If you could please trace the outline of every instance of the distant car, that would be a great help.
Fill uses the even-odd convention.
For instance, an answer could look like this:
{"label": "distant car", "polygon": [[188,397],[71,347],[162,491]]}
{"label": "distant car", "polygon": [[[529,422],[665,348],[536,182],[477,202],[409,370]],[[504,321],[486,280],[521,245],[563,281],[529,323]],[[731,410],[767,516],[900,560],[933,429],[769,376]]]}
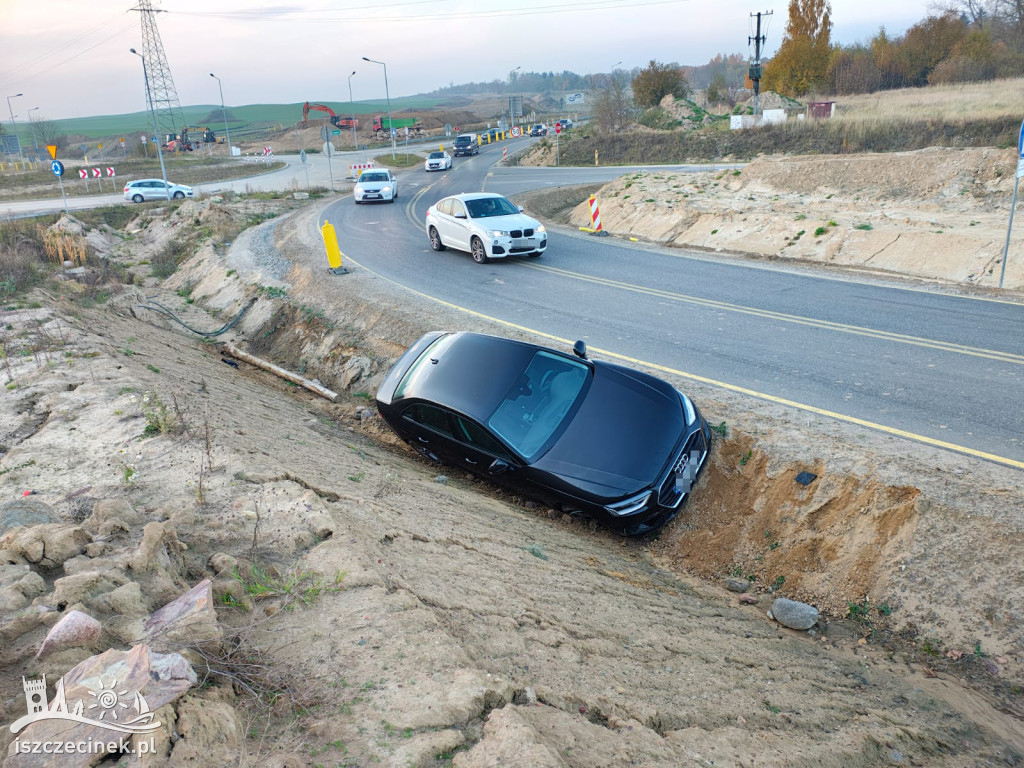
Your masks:
{"label": "distant car", "polygon": [[547,127],[543,124],[535,124],[530,128],[529,133],[530,136],[546,136],[548,132]]}
{"label": "distant car", "polygon": [[454,156],[467,156],[479,154],[479,142],[477,134],[473,133],[459,134],[454,140]]}
{"label": "distant car", "polygon": [[429,154],[425,161],[425,171],[447,170],[453,168],[453,158],[445,151],[434,151]]}
{"label": "distant car", "polygon": [[498,128],[492,128],[487,131],[485,135],[489,142],[493,142],[498,140],[500,132]]}
{"label": "distant car", "polygon": [[398,196],[397,180],[394,174],[388,169],[372,168],[363,171],[358,178],[353,191],[353,197],[356,204],[372,201],[387,201],[393,203]]}
{"label": "distant car", "polygon": [[496,258],[505,258],[511,255],[523,254],[533,257],[539,257],[547,249],[547,235],[545,225],[524,214],[519,207],[503,196],[491,193],[464,193],[441,199],[427,210],[425,225],[431,248],[435,251],[442,251],[449,247],[470,253],[475,262],[482,264]]}
{"label": "distant car", "polygon": [[567,118],[563,118],[556,121],[556,125],[559,125],[562,132],[564,132],[572,129],[574,125],[573,121]]}
{"label": "distant car", "polygon": [[567,512],[580,511],[625,535],[650,534],[675,517],[711,453],[711,429],[689,396],[654,376],[615,364],[587,359],[585,343],[577,341],[571,354],[524,342],[472,333],[431,332],[418,339],[392,367],[377,391],[376,404],[381,417],[399,436],[427,458],[455,466]]}
{"label": "distant car", "polygon": [[152,200],[162,200],[190,198],[194,197],[194,191],[192,187],[168,182],[165,187],[165,182],[161,179],[143,179],[127,182],[123,191],[125,200],[139,203]]}

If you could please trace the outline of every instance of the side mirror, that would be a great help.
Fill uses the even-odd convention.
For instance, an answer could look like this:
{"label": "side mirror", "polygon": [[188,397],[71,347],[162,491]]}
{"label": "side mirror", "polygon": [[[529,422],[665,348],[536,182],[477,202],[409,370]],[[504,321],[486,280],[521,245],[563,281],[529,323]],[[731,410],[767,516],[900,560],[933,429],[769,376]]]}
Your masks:
{"label": "side mirror", "polygon": [[501,474],[511,469],[511,465],[507,462],[501,459],[495,459],[488,468],[489,473],[496,475]]}
{"label": "side mirror", "polygon": [[573,353],[578,357],[585,360],[587,359],[587,350],[585,342],[581,340],[577,340],[573,347]]}
{"label": "side mirror", "polygon": [[517,207],[519,211],[520,212],[524,212],[524,207],[520,205]]}
{"label": "side mirror", "polygon": [[467,217],[465,213],[464,212],[454,213],[454,218],[459,219],[466,219]]}

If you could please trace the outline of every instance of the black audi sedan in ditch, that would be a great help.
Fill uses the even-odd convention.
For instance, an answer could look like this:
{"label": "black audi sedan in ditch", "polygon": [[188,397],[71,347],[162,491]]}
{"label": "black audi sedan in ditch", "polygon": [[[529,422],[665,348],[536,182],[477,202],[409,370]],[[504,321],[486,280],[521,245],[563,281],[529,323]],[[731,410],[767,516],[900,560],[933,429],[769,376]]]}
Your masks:
{"label": "black audi sedan in ditch", "polygon": [[655,531],[675,516],[708,458],[711,445],[711,429],[689,397],[658,378],[619,365],[588,359],[584,342],[576,342],[572,354],[510,339],[465,332],[429,332],[412,345],[389,371],[375,395],[379,414],[400,437],[428,458],[463,469],[565,511],[578,510],[628,536]]}

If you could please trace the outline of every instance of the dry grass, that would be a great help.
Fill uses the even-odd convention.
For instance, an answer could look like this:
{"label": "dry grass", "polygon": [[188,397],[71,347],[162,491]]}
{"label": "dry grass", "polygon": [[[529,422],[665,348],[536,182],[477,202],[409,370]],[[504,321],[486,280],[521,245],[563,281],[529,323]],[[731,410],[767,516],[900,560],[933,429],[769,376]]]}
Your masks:
{"label": "dry grass", "polygon": [[974,83],[964,83],[884,91],[868,94],[833,97],[837,104],[837,117],[853,121],[893,121],[939,120],[953,122],[964,120],[988,120],[1013,116],[1019,118],[1024,112],[1024,78],[1016,78]]}
{"label": "dry grass", "polygon": [[84,266],[88,250],[88,246],[84,238],[80,235],[59,232],[52,230],[42,230],[42,241],[48,260],[59,266],[69,263],[75,267]]}

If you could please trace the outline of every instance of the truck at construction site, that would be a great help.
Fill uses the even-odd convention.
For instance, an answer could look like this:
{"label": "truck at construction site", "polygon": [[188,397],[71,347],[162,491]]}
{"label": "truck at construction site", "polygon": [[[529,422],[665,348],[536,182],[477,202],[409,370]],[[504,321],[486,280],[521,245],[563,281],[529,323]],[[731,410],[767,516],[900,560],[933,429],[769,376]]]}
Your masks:
{"label": "truck at construction site", "polygon": [[406,129],[411,133],[419,136],[422,132],[422,124],[420,118],[394,118],[390,119],[386,116],[378,116],[373,118],[373,129],[374,133],[377,138],[387,138],[392,128],[397,133]]}

